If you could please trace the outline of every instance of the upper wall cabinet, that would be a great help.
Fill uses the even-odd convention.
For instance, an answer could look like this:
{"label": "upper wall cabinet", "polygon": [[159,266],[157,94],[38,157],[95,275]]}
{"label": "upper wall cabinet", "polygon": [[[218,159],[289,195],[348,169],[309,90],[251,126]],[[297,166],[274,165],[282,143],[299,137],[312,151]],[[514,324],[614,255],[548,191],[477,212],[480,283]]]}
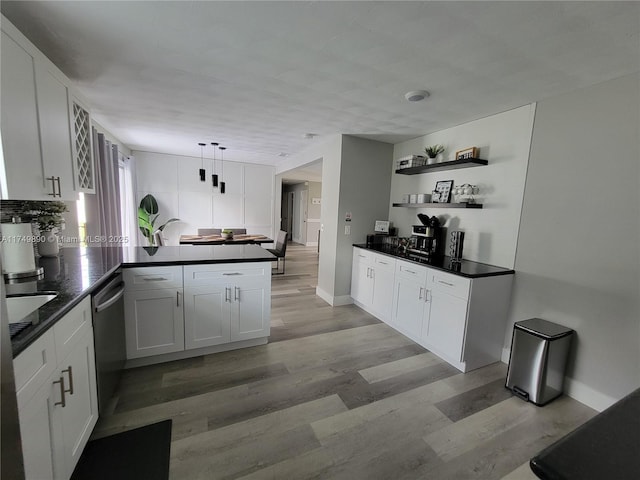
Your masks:
{"label": "upper wall cabinet", "polygon": [[[70,81],[12,25],[2,16],[1,63],[1,80],[0,87],[2,99],[1,119],[3,155],[2,198],[9,199],[52,200],[76,200],[78,191],[93,192],[93,165],[89,138],[81,141],[89,142],[85,151],[77,145],[77,127],[72,110],[74,103],[70,95]],[[86,116],[79,121],[85,129],[90,130],[88,112],[85,107]],[[74,169],[74,155],[82,155],[84,168],[78,163]]]}

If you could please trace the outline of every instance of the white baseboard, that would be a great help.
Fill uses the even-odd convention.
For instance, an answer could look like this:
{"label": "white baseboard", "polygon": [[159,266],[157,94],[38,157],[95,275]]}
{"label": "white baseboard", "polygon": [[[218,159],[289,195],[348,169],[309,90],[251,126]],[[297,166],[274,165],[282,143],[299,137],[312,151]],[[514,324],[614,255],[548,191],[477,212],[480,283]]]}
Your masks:
{"label": "white baseboard", "polygon": [[[581,382],[565,376],[564,385],[564,394],[600,412],[607,408],[618,400],[614,398],[595,390]],[[501,360],[504,363],[508,365],[510,358],[510,348],[503,348]]]}
{"label": "white baseboard", "polygon": [[600,412],[601,412],[619,400],[601,392],[597,391],[586,385],[569,377],[565,377],[564,389],[564,393],[584,404]]}
{"label": "white baseboard", "polygon": [[354,302],[350,295],[340,296],[335,297],[326,292],[319,287],[316,287],[316,295],[332,306],[339,306],[351,304]]}
{"label": "white baseboard", "polygon": [[318,246],[318,242],[317,241],[315,242],[306,242],[306,244],[304,244],[308,247],[314,246]]}

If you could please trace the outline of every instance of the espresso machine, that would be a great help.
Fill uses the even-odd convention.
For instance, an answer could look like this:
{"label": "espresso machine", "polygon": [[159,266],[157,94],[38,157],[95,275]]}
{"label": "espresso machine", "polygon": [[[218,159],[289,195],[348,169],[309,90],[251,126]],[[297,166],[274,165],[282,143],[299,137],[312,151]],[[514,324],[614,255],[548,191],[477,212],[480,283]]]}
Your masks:
{"label": "espresso machine", "polygon": [[441,227],[439,219],[435,216],[429,217],[423,214],[417,214],[422,225],[413,225],[412,229],[411,246],[407,250],[410,254],[417,255],[428,260],[432,260],[444,257],[444,249],[443,228]]}

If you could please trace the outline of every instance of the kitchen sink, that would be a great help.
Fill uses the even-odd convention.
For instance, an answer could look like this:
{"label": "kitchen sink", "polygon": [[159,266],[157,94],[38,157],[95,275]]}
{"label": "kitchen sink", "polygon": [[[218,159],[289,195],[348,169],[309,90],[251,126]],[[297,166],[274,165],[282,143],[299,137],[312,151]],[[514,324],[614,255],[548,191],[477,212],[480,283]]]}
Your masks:
{"label": "kitchen sink", "polygon": [[29,314],[55,298],[58,295],[55,293],[44,293],[40,294],[33,294],[18,296],[7,297],[6,301],[9,323],[17,323],[24,319]]}

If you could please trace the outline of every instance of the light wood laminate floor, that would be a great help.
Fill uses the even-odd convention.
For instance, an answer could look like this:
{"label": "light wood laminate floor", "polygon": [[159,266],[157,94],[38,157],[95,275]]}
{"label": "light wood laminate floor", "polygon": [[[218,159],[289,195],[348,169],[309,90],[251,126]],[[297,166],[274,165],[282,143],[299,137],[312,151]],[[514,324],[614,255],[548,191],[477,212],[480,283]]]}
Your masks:
{"label": "light wood laminate floor", "polygon": [[532,455],[592,417],[597,412],[564,395],[542,409],[512,396],[504,387],[507,366],[499,362],[465,375],[354,305],[331,307],[314,294],[317,278],[317,248],[292,245],[287,248],[286,275],[272,277],[272,334],[267,345],[127,370],[111,407],[112,414],[100,419],[92,437],[96,438],[169,418],[173,420],[170,479],[499,479],[522,480],[535,478],[526,465]]}

